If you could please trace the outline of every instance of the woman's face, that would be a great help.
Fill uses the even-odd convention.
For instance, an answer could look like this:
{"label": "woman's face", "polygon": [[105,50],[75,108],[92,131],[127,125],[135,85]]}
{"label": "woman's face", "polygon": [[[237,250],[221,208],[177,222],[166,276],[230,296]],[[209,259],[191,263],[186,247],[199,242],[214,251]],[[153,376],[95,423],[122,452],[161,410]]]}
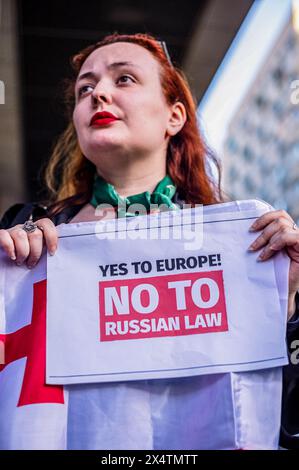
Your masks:
{"label": "woman's face", "polygon": [[[81,68],[75,86],[76,102],[73,115],[73,119],[81,149],[84,155],[95,164],[99,161],[99,157],[116,155],[140,157],[161,151],[166,152],[169,136],[177,133],[183,125],[178,126],[176,113],[172,107],[168,106],[162,91],[159,74],[159,64],[148,50],[136,44],[122,42],[111,44],[97,49],[87,57]],[[94,114],[103,111],[109,112],[118,119],[99,120],[91,124]]]}

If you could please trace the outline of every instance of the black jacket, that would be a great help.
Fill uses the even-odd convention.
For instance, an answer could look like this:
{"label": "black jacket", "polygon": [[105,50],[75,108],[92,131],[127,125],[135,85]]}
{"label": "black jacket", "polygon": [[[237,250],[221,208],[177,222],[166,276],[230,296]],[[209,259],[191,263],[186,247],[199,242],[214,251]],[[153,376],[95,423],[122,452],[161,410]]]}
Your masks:
{"label": "black jacket", "polygon": [[[296,312],[294,316],[295,320],[288,323],[287,332],[287,339],[289,354],[290,357],[294,351],[294,341],[298,340],[297,353],[298,364],[290,364],[284,367],[283,376],[282,422],[280,443],[282,447],[289,449],[299,449],[299,296],[297,293],[296,300]],[[31,217],[33,221],[37,220],[44,217],[48,217],[47,212],[47,208],[37,203],[28,203],[26,204],[17,204],[13,206],[5,213],[0,222],[0,229],[8,229],[18,224],[22,224]],[[80,210],[84,204],[79,205],[70,206],[51,218],[54,224],[68,223]],[[174,201],[182,207],[183,202],[175,193]],[[298,438],[293,435],[298,433]]]}

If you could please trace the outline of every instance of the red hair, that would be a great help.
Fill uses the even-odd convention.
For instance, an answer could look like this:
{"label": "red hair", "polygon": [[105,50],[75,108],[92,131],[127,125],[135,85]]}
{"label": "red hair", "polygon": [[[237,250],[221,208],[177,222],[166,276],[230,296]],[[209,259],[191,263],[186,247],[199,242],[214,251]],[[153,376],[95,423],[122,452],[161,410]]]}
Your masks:
{"label": "red hair", "polygon": [[[220,169],[219,164],[204,142],[199,132],[196,116],[196,105],[186,79],[181,71],[170,62],[161,44],[152,36],[145,34],[121,35],[116,33],[105,37],[100,41],[85,48],[71,58],[71,64],[76,76],[67,82],[65,93],[65,100],[70,121],[68,127],[58,140],[46,170],[46,182],[50,192],[50,200],[60,211],[63,206],[73,203],[89,202],[91,195],[93,178],[96,170],[94,165],[85,158],[80,149],[77,141],[76,134],[72,121],[72,115],[75,104],[75,97],[74,88],[76,79],[85,60],[95,49],[118,42],[127,42],[139,45],[150,51],[160,65],[160,76],[162,89],[166,100],[169,105],[179,101],[185,106],[187,118],[183,128],[174,136],[170,137],[167,153],[167,171],[175,183],[179,196],[188,204],[209,204],[220,202],[221,198],[220,183]],[[218,186],[212,177],[211,166],[212,161],[219,171],[219,181]],[[59,169],[63,168],[60,180],[57,185],[57,175]]]}

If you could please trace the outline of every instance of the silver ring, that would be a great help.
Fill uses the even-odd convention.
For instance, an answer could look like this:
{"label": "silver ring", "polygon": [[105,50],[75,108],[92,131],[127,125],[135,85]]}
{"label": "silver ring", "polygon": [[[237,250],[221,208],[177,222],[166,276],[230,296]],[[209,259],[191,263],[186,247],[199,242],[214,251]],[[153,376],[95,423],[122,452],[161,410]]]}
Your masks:
{"label": "silver ring", "polygon": [[292,228],[295,230],[297,230],[298,227],[296,223],[294,221]]}
{"label": "silver ring", "polygon": [[34,231],[39,227],[30,220],[26,220],[22,227],[22,228],[25,232],[30,233],[34,232]]}

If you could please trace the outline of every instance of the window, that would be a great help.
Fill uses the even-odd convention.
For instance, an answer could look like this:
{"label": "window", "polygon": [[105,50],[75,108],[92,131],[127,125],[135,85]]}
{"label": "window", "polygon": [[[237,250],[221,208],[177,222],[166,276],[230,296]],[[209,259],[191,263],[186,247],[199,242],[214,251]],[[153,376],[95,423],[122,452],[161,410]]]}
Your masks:
{"label": "window", "polygon": [[247,192],[251,194],[255,191],[256,187],[255,183],[249,175],[246,175],[244,179],[244,185]]}
{"label": "window", "polygon": [[247,145],[246,145],[243,150],[243,154],[244,158],[247,162],[249,162],[253,161],[254,157],[254,154],[251,148]]}
{"label": "window", "polygon": [[235,153],[238,151],[238,145],[234,137],[233,138],[232,136],[228,138],[227,143],[227,147],[230,152]]}
{"label": "window", "polygon": [[261,95],[257,95],[254,100],[257,107],[261,110],[265,110],[267,107],[267,100]]}
{"label": "window", "polygon": [[284,74],[283,70],[279,67],[277,67],[277,68],[273,70],[272,75],[273,80],[274,80],[277,85],[277,86],[281,87],[283,84],[284,78]]}

